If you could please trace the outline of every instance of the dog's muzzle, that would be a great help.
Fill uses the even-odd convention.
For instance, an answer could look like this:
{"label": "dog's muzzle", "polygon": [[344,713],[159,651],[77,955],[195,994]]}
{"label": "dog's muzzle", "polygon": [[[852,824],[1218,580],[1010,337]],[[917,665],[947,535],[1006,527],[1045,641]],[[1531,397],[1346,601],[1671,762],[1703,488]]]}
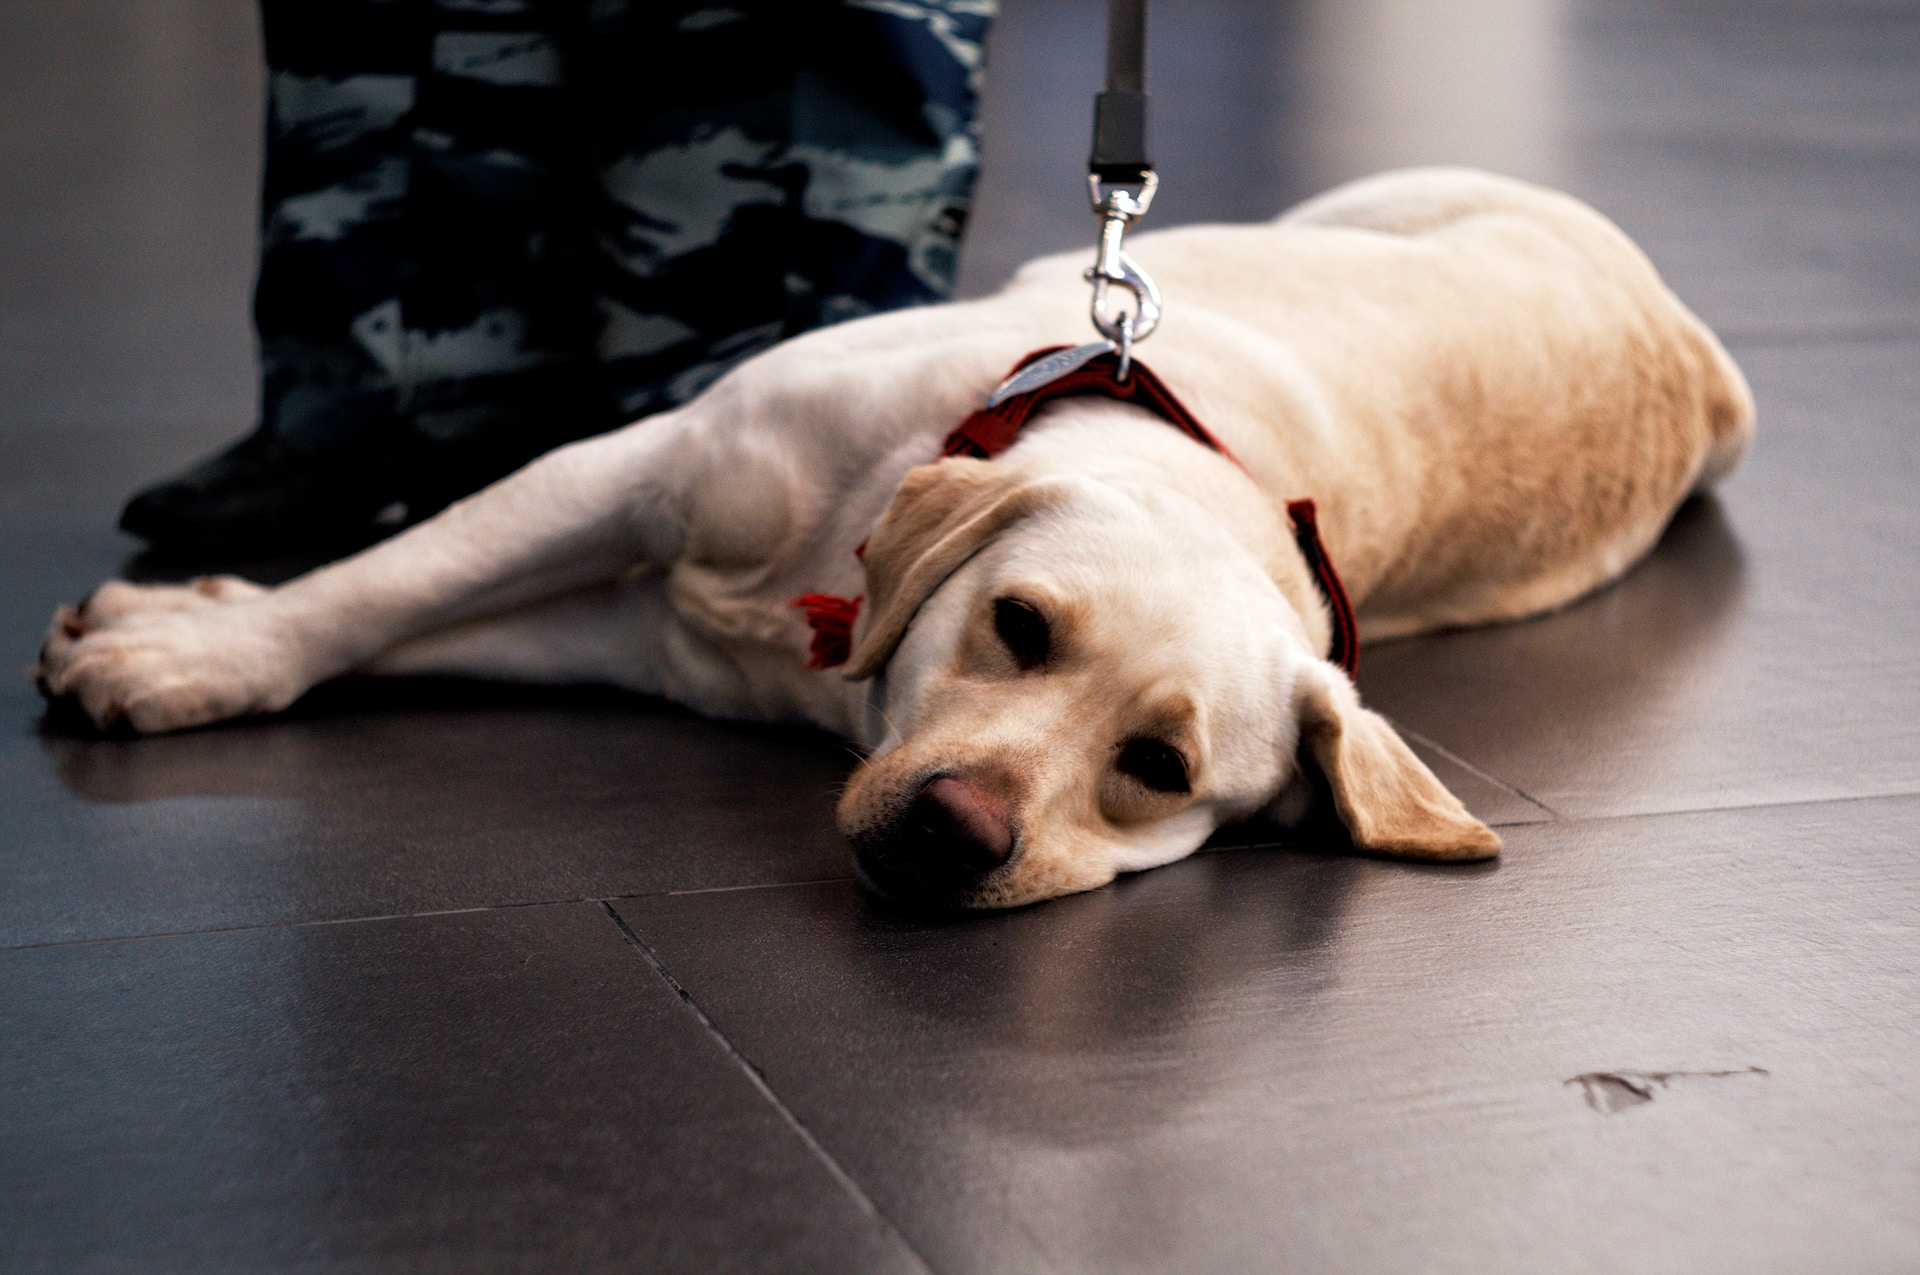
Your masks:
{"label": "dog's muzzle", "polygon": [[901,901],[943,907],[965,906],[987,880],[1010,865],[1017,856],[1018,840],[1006,798],[978,779],[965,774],[942,774],[925,781],[893,819],[853,838],[860,874],[879,892]]}

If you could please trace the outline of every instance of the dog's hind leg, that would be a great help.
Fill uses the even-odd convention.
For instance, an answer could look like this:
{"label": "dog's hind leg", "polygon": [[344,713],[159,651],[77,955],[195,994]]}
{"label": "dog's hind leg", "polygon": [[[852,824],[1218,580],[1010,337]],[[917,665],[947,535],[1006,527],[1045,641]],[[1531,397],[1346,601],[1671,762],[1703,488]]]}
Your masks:
{"label": "dog's hind leg", "polygon": [[57,616],[33,675],[48,696],[71,696],[98,725],[123,722],[140,731],[163,731],[284,707],[316,683],[363,666],[399,645],[467,621],[617,581],[637,563],[667,561],[678,551],[679,419],[676,413],[550,453],[511,476],[390,541],[268,591],[238,591],[232,602],[194,607],[128,607],[95,621],[64,607]]}

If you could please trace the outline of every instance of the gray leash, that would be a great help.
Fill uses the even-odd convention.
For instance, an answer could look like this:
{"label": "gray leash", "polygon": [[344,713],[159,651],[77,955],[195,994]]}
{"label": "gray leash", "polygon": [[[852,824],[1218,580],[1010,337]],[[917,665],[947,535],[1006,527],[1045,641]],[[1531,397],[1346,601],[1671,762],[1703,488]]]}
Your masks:
{"label": "gray leash", "polygon": [[[1088,183],[1093,210],[1101,222],[1097,259],[1086,275],[1093,287],[1091,318],[1094,326],[1119,352],[1118,379],[1124,381],[1130,369],[1133,345],[1147,338],[1158,324],[1163,306],[1156,286],[1123,249],[1126,227],[1146,215],[1159,183],[1147,154],[1147,98],[1145,83],[1146,0],[1109,0],[1106,57],[1106,89],[1096,95]],[[1116,286],[1132,293],[1133,305],[1115,304],[1109,293]]]}

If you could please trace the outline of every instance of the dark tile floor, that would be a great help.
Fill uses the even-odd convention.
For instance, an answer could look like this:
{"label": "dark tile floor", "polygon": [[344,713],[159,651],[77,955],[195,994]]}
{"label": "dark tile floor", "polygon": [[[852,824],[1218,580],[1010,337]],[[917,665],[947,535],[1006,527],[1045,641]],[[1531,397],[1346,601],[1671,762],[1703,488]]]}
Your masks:
{"label": "dark tile floor", "polygon": [[[1618,218],[1736,350],[1760,398],[1759,447],[1719,497],[1685,509],[1651,561],[1611,591],[1546,621],[1369,649],[1362,687],[1509,845],[1498,866],[1441,870],[1340,857],[1314,845],[1231,849],[1023,913],[933,925],[889,914],[852,886],[829,812],[848,755],[821,736],[720,726],[641,699],[426,686],[325,691],[287,717],[148,742],[75,738],[47,725],[23,680],[0,691],[0,1270],[1909,1270],[1920,1268],[1920,169],[1920,6],[1852,0],[1720,3],[1159,0],[1154,44],[1163,222],[1259,217],[1326,183],[1398,162],[1476,162],[1567,186]],[[26,662],[50,608],[125,565],[133,546],[110,530],[123,493],[241,430],[253,396],[246,316],[260,75],[244,0],[0,0],[0,647]],[[1032,253],[1080,244],[1089,234],[1076,177],[1097,61],[1098,0],[1004,0],[986,114],[989,164],[965,278],[979,292]]]}

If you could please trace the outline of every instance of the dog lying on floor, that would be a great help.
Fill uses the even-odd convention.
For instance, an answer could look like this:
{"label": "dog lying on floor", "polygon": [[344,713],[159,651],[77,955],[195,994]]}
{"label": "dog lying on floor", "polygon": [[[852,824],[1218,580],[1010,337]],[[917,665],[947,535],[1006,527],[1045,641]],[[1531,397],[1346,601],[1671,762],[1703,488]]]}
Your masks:
{"label": "dog lying on floor", "polygon": [[318,682],[348,674],[451,674],[552,683],[609,682],[729,718],[812,721],[868,749],[838,808],[863,877],[884,893],[947,906],[1004,907],[1069,893],[1188,855],[1219,825],[1265,811],[1284,822],[1304,816],[1316,769],[1358,849],[1436,861],[1490,858],[1501,846],[1357,695],[1329,652],[1365,640],[1513,619],[1560,607],[1618,576],[1653,546],[1678,503],[1734,467],[1752,437],[1752,398],[1727,353],[1617,228],[1571,197],[1468,170],[1416,170],[1350,184],[1257,227],[1189,227],[1136,236],[1131,248],[1172,301],[1133,385],[1165,382],[1202,426],[1170,428],[1174,412],[1092,394],[1050,399],[992,460],[941,443],[1026,353],[1085,331],[1080,255],[1036,260],[991,299],[874,316],[800,337],[748,361],[683,408],[559,450],[392,540],[272,590],[226,576],[169,588],[111,582],[57,615],[33,675],[46,696],[74,698],[95,723],[158,733],[286,707]]}

